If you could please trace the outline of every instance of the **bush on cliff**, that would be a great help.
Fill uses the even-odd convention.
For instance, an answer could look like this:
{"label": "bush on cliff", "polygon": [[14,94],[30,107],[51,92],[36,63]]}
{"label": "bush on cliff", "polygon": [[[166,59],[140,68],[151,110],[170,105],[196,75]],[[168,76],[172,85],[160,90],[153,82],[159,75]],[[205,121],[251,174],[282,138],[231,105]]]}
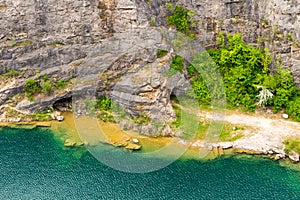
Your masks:
{"label": "bush on cliff", "polygon": [[33,79],[31,79],[31,78],[27,80],[24,86],[24,90],[27,94],[27,95],[31,102],[32,100],[33,102],[33,95],[40,92],[41,90],[41,88],[39,82],[37,80]]}

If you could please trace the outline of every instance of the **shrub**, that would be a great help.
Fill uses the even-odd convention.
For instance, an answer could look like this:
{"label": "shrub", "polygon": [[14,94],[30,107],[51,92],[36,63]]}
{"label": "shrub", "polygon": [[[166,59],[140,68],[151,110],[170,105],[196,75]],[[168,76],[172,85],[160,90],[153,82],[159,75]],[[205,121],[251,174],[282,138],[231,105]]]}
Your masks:
{"label": "shrub", "polygon": [[19,74],[19,72],[13,69],[10,69],[5,75],[4,73],[5,76],[12,77],[17,77]]}
{"label": "shrub", "polygon": [[[180,5],[177,5],[174,10],[172,15],[167,16],[167,20],[169,25],[174,25],[178,31],[182,32],[189,36],[191,36],[190,29],[191,29],[191,25],[195,22],[191,19],[190,15],[194,14],[194,12],[187,9]],[[166,7],[168,11],[172,11],[173,10],[173,6],[169,6],[172,4],[167,4]]]}
{"label": "shrub", "polygon": [[150,26],[156,26],[155,20],[156,21],[154,17],[151,17],[150,20]]}
{"label": "shrub", "polygon": [[290,115],[290,116],[294,118],[298,121],[300,122],[300,97],[298,97],[293,100],[289,101],[287,104],[286,113]]}
{"label": "shrub", "polygon": [[58,89],[63,89],[67,86],[67,82],[65,81],[60,80],[55,83],[55,87]]}
{"label": "shrub", "polygon": [[295,85],[292,74],[287,70],[279,69],[278,71],[273,77],[270,88],[272,87],[272,88],[274,92],[274,97],[271,105],[274,105],[273,112],[277,112],[281,109],[287,106],[288,102],[293,99],[296,94],[296,90]]}
{"label": "shrub", "polygon": [[111,99],[103,96],[99,96],[97,101],[96,103],[96,107],[101,110],[106,110],[106,111],[111,109],[112,104]]}
{"label": "shrub", "polygon": [[[187,67],[188,74],[192,77],[192,83],[193,91],[188,91],[187,94],[196,98],[202,102],[209,103],[212,98],[220,98],[217,96],[223,92],[213,85],[217,83],[215,80],[217,74],[213,71],[215,62],[218,70],[222,76],[225,88],[227,102],[233,107],[241,105],[250,111],[254,111],[258,103],[264,106],[273,106],[273,111],[276,112],[287,106],[287,111],[296,118],[299,116],[297,103],[298,103],[295,85],[291,72],[279,68],[278,72],[273,75],[269,73],[268,67],[271,63],[271,58],[268,49],[259,49],[244,43],[240,34],[230,35],[224,36],[221,32],[217,41],[219,48],[207,50],[214,62],[211,62],[209,57],[203,53],[194,56],[195,63]],[[264,93],[268,95],[268,98],[262,99]]]}
{"label": "shrub", "polygon": [[175,55],[177,56],[173,57],[171,64],[171,68],[177,71],[181,72],[183,71],[184,63],[183,58],[181,56]]}
{"label": "shrub", "polygon": [[27,94],[27,95],[31,101],[32,100],[33,100],[32,96],[35,94],[40,92],[41,90],[41,89],[40,85],[38,81],[34,79],[28,79],[25,84],[24,86],[24,90]]}
{"label": "shrub", "polygon": [[52,86],[50,82],[51,81],[47,81],[45,82],[44,82],[42,86],[42,90],[45,94],[49,95],[52,94],[53,91]]}
{"label": "shrub", "polygon": [[157,57],[160,58],[165,57],[163,56],[167,55],[168,51],[166,50],[158,49],[157,52]]}

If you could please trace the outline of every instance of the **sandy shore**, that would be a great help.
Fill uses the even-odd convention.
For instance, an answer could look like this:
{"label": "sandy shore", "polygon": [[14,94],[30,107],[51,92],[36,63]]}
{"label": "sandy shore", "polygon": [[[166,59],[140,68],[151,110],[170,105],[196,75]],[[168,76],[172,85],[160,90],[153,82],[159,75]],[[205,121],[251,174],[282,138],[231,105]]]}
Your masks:
{"label": "sandy shore", "polygon": [[[74,118],[71,112],[62,113],[64,121],[60,122],[56,121],[44,122],[20,122],[16,123],[0,122],[0,127],[13,126],[45,127],[49,127],[53,131],[55,135],[65,142],[65,146],[80,146],[84,144],[96,145],[100,142],[108,143],[120,147],[125,147],[134,144],[132,139],[137,139],[143,151],[153,151],[168,145],[172,141],[176,140],[178,147],[183,146],[189,146],[191,152],[203,149],[209,150],[210,157],[217,157],[224,154],[233,153],[262,154],[267,154],[274,158],[284,158],[288,156],[285,155],[283,141],[288,138],[300,137],[300,123],[288,120],[272,115],[269,117],[265,117],[253,114],[253,115],[235,112],[231,112],[226,114],[224,121],[236,125],[241,125],[249,128],[243,130],[243,137],[233,142],[221,142],[212,144],[208,144],[203,141],[198,140],[192,141],[185,141],[179,138],[165,137],[152,138],[140,135],[132,131],[123,131],[117,124],[106,122],[106,123],[87,117]],[[200,117],[210,119],[211,117],[210,112],[202,112]],[[78,134],[78,129],[81,133],[81,135]],[[87,134],[83,134],[84,130]],[[199,152],[195,155],[199,156]]]}

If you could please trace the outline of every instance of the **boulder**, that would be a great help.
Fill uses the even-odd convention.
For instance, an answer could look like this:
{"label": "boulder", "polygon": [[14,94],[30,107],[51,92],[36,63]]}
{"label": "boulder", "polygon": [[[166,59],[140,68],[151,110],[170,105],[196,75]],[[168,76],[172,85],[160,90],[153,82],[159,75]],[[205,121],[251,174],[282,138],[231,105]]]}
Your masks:
{"label": "boulder", "polygon": [[224,149],[228,149],[233,147],[233,144],[230,142],[223,142],[219,143],[220,148]]}
{"label": "boulder", "polygon": [[293,162],[299,162],[300,160],[299,154],[294,151],[291,151],[289,155],[288,154],[289,159]]}
{"label": "boulder", "polygon": [[276,160],[277,160],[281,159],[285,157],[285,155],[281,154],[276,154],[274,158]]}
{"label": "boulder", "polygon": [[55,118],[59,121],[63,121],[64,119],[64,117],[62,116],[58,116]]}

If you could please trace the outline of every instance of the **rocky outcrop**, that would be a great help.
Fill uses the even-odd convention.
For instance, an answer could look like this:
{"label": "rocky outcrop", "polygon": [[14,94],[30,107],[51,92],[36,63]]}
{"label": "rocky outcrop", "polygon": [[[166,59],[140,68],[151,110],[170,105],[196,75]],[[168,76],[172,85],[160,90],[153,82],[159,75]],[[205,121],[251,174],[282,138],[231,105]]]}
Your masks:
{"label": "rocky outcrop", "polygon": [[[73,78],[85,75],[102,74],[96,82],[96,94],[102,94],[110,97],[124,106],[131,115],[138,115],[141,111],[153,118],[165,120],[175,117],[168,98],[181,86],[186,84],[183,75],[178,74],[171,77],[162,76],[169,68],[170,54],[160,60],[156,58],[156,49],[164,47],[149,22],[151,18],[155,18],[155,26],[167,27],[165,15],[169,12],[165,9],[166,0],[139,1],[123,0],[77,0],[71,1],[37,0],[0,0],[0,73],[5,73],[12,69],[18,71],[19,75],[14,82],[7,83],[7,87],[0,88],[0,105],[22,92],[26,79],[30,78],[39,79],[45,74],[54,82],[59,80],[68,81]],[[297,85],[300,85],[300,50],[299,45],[300,37],[299,33],[300,27],[299,13],[300,5],[297,0],[286,1],[282,0],[231,0],[203,1],[193,0],[191,1],[171,1],[182,4],[196,13],[192,16],[196,23],[193,28],[199,44],[206,48],[214,46],[217,34],[221,31],[228,33],[242,32],[244,40],[253,45],[269,48],[275,59],[282,59],[282,66],[292,71]],[[43,96],[34,102],[24,101],[18,102],[17,109],[29,112],[45,109],[60,100],[71,97],[71,86],[67,90],[48,96]],[[74,93],[84,88],[77,82],[74,89]]]}

